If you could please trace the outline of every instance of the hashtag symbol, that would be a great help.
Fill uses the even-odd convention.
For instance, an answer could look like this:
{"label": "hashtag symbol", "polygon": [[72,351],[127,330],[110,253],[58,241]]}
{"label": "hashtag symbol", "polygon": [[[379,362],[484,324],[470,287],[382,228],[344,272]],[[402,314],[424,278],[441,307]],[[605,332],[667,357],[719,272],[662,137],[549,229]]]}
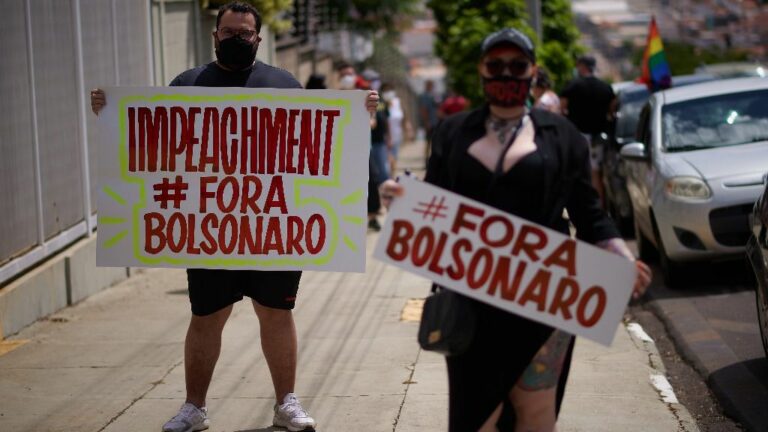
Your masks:
{"label": "hashtag symbol", "polygon": [[172,184],[168,178],[163,178],[162,183],[154,184],[153,189],[159,193],[154,194],[154,199],[156,202],[160,202],[160,206],[163,210],[168,208],[168,200],[173,201],[173,207],[179,209],[182,201],[186,200],[186,193],[184,193],[188,188],[188,183],[184,182],[181,176],[176,176],[175,180]]}
{"label": "hashtag symbol", "polygon": [[446,214],[442,213],[443,211],[448,209],[448,207],[444,205],[445,201],[445,197],[441,197],[439,201],[437,197],[433,196],[432,200],[429,202],[418,202],[419,207],[412,210],[415,212],[422,214],[424,219],[431,217],[433,222],[438,218],[445,218]]}

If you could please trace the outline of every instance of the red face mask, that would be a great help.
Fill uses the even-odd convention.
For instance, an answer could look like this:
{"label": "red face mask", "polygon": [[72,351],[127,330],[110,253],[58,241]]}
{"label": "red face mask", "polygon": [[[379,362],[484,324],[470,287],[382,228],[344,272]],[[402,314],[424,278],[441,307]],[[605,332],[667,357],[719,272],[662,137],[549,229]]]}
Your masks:
{"label": "red face mask", "polygon": [[483,77],[483,88],[486,100],[491,105],[503,107],[512,107],[521,106],[525,104],[528,97],[532,81],[532,78],[519,78],[507,76],[490,78]]}

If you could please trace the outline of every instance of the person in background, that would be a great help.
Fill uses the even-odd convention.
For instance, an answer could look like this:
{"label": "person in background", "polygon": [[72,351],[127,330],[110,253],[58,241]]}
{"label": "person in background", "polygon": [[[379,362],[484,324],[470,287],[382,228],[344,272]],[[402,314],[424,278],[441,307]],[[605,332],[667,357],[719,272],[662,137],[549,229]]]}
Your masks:
{"label": "person in background", "polygon": [[439,106],[437,97],[434,93],[434,83],[431,79],[425,82],[424,92],[419,95],[418,98],[419,120],[421,121],[421,127],[424,129],[426,146],[425,147],[425,164],[428,159],[431,147],[431,139],[433,128],[437,125],[438,119],[438,108]]}
{"label": "person in background", "polygon": [[533,108],[543,109],[558,114],[562,114],[561,109],[560,100],[557,94],[552,89],[552,84],[547,71],[540,67],[537,72],[534,82],[532,93],[534,100]]}
{"label": "person in background", "polygon": [[607,130],[609,120],[615,105],[615,95],[611,86],[595,76],[596,61],[594,57],[588,56],[583,56],[577,59],[576,70],[578,76],[566,85],[560,96],[562,112],[574,123],[590,144],[592,173],[592,182],[599,195],[601,205],[604,205],[604,192],[600,173],[603,156],[603,149],[599,135]]}
{"label": "person in background", "polygon": [[[368,223],[368,229],[372,231],[381,231],[381,226],[377,219],[377,217],[381,209],[378,187],[387,178],[386,172],[381,170],[374,157],[374,144],[378,142],[383,146],[386,153],[386,135],[387,121],[383,109],[382,103],[378,103],[371,117],[370,123],[371,131],[371,147],[369,153],[369,167],[367,203]],[[371,83],[363,77],[358,75],[354,67],[345,61],[336,66],[338,76],[339,90],[351,90],[355,89],[364,90],[371,88]],[[378,75],[374,76],[369,73],[369,78],[378,78]]]}
{"label": "person in background", "polygon": [[462,96],[456,93],[452,90],[450,90],[447,96],[441,104],[439,110],[439,117],[444,118],[453,114],[464,111],[468,106],[468,101]]}
{"label": "person in background", "polygon": [[326,89],[327,87],[325,81],[326,77],[322,74],[317,73],[310,75],[306,83],[305,89]]}
{"label": "person in background", "polygon": [[404,138],[404,132],[406,128],[406,121],[400,99],[394,89],[390,84],[386,83],[382,85],[380,94],[387,108],[388,116],[388,123],[389,141],[388,148],[389,172],[391,176],[396,172],[398,153]]}
{"label": "person in background", "polygon": [[[578,238],[633,261],[638,271],[634,290],[637,299],[651,281],[650,269],[634,257],[611,220],[599,206],[597,195],[590,182],[588,146],[577,129],[563,117],[543,110],[528,110],[526,104],[536,67],[535,49],[530,39],[518,30],[507,28],[487,36],[483,42],[477,69],[482,81],[486,103],[477,109],[448,117],[435,128],[425,181],[517,216],[569,235],[568,221],[563,218],[563,210],[567,208]],[[464,298],[474,310],[477,322],[472,342],[466,352],[446,357],[449,381],[449,432],[476,432],[509,431],[553,431],[566,380],[573,339],[571,335],[471,298]],[[380,188],[383,203],[388,206],[392,199],[408,192],[397,181],[387,180]],[[504,406],[513,408],[515,420],[513,427],[498,423]],[[562,179],[569,179],[569,187],[564,186]]]}

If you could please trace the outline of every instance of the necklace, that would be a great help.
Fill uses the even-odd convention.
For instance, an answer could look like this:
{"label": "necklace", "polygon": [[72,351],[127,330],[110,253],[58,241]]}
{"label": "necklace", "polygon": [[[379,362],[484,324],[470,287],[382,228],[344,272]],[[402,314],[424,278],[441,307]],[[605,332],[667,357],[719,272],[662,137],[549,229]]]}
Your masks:
{"label": "necklace", "polygon": [[526,115],[528,114],[527,108],[521,115],[511,118],[500,118],[493,115],[489,116],[488,124],[490,129],[496,134],[500,144],[505,145],[508,137],[512,131],[520,128]]}

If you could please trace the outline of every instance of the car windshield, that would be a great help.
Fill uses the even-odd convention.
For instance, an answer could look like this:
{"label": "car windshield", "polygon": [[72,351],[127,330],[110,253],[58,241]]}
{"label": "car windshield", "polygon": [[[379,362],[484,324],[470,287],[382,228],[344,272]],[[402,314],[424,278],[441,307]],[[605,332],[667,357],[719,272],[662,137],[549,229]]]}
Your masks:
{"label": "car windshield", "polygon": [[616,137],[621,139],[630,140],[634,138],[641,109],[650,97],[648,90],[644,87],[638,87],[623,91],[619,95],[620,105],[617,117],[616,126]]}
{"label": "car windshield", "polygon": [[736,145],[768,140],[768,90],[761,90],[735,93],[686,101],[663,106],[662,113],[663,146],[666,150],[672,152]]}

